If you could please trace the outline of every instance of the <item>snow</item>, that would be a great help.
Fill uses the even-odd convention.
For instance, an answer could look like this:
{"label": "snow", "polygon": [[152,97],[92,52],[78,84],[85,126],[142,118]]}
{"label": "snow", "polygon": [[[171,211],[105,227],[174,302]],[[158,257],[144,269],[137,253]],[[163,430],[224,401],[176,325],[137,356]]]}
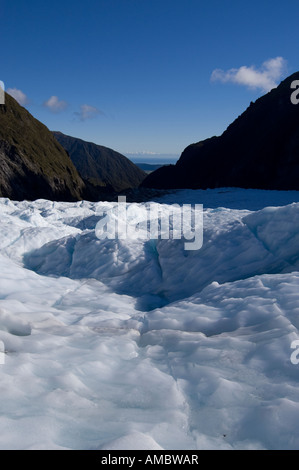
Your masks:
{"label": "snow", "polygon": [[[184,240],[97,239],[95,229],[101,212],[111,209],[116,203],[100,202],[59,203],[42,200],[15,202],[0,198],[0,344],[5,346],[4,363],[0,362],[1,419],[0,449],[297,449],[299,445],[299,366],[291,362],[292,342],[299,339],[299,193],[222,188],[218,190],[196,191],[184,190],[168,194],[154,203],[160,208],[168,204],[204,204],[204,245],[199,251],[185,251]],[[131,217],[140,216],[149,203],[129,205]]]}

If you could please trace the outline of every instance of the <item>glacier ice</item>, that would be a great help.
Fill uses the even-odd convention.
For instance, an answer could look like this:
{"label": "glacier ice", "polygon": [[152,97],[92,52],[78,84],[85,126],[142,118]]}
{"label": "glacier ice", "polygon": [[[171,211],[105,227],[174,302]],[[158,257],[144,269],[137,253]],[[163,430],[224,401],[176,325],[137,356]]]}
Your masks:
{"label": "glacier ice", "polygon": [[201,250],[190,252],[184,251],[183,240],[100,240],[94,235],[99,211],[110,206],[108,202],[59,203],[42,200],[17,202],[0,199],[1,226],[0,231],[0,340],[5,344],[5,364],[0,364],[1,414],[1,449],[295,449],[299,447],[299,366],[291,363],[291,343],[299,338],[299,251],[298,246],[299,194],[295,192],[277,192],[223,188],[209,191],[181,191],[169,194],[159,201],[165,204],[204,203],[204,244]]}

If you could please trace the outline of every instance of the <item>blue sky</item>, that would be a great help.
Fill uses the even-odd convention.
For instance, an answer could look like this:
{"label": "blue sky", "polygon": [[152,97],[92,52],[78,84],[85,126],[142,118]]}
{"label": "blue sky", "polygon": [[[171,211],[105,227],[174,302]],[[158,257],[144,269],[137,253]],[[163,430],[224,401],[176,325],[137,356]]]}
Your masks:
{"label": "blue sky", "polygon": [[282,1],[188,0],[75,0],[29,1],[0,0],[0,12],[2,43],[2,73],[0,77],[7,87],[32,114],[50,128],[113,148],[125,154],[149,153],[154,158],[162,154],[179,155],[188,144],[223,132],[230,122],[245,110],[248,105],[288,75],[298,70],[298,33],[299,2],[291,0]]}

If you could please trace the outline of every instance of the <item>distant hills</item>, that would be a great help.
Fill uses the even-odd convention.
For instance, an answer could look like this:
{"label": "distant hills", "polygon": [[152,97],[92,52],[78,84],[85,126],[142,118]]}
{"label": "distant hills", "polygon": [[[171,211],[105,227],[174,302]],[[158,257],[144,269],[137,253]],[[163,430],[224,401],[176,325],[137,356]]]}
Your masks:
{"label": "distant hills", "polygon": [[157,164],[141,163],[137,162],[134,164],[148,174],[162,167],[164,165],[162,164]]}
{"label": "distant hills", "polygon": [[131,188],[138,187],[144,179],[146,175],[144,171],[139,168],[125,156],[109,148],[102,146],[73,137],[65,135],[60,132],[53,132],[53,135],[68,153],[73,163],[82,177],[94,186],[106,187],[116,191],[120,191]]}
{"label": "distant hills", "polygon": [[5,105],[0,105],[0,196],[17,200],[42,198],[54,200],[74,201],[82,198],[84,193],[85,185],[69,156],[63,148],[57,141],[47,127],[37,120],[11,96],[5,93]]}
{"label": "distant hills", "polygon": [[299,80],[299,71],[286,79],[277,87],[250,105],[245,112],[234,121],[221,136],[210,138],[187,147],[176,164],[165,166],[148,175],[141,185],[145,187],[163,189],[176,188],[195,188],[235,187],[286,190],[299,190],[299,105],[291,104],[291,83],[295,80]]}

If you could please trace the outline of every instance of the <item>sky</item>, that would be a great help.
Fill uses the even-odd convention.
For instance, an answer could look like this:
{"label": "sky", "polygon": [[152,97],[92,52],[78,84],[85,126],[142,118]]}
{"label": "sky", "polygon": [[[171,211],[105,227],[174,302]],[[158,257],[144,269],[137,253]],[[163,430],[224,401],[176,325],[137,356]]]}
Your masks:
{"label": "sky", "polygon": [[0,0],[0,13],[2,44],[2,66],[0,78],[4,83],[7,91],[49,128],[112,148],[134,159],[159,161],[178,157],[187,145],[221,133],[255,100],[277,85],[280,81],[298,70],[298,33],[299,2],[291,0],[280,1],[192,0],[92,0],[80,1]]}

